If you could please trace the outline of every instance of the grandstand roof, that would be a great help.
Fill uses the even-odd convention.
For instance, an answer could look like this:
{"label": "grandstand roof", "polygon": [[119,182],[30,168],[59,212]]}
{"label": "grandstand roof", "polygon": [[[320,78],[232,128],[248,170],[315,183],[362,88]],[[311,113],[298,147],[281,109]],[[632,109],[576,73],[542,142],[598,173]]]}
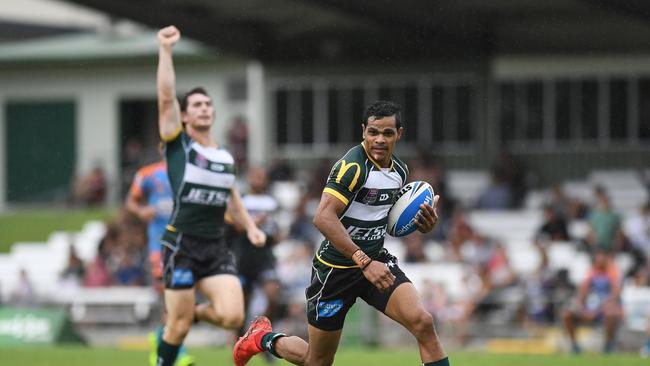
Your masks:
{"label": "grandstand roof", "polygon": [[517,53],[634,53],[650,51],[650,2],[643,0],[434,0],[377,1],[373,0],[200,0],[67,0],[155,27],[176,24],[185,34],[221,49],[270,62],[324,60],[348,61],[374,59],[383,62],[399,60],[424,60],[433,58],[480,57],[494,54]]}
{"label": "grandstand roof", "polygon": [[[67,34],[24,41],[20,41],[0,44],[0,63],[24,63],[55,62],[104,61],[157,57],[158,51],[155,32],[150,31],[129,35],[122,35],[114,33],[81,33]],[[188,40],[178,44],[174,51],[177,56],[188,58],[198,58],[215,57],[217,52],[197,41]]]}

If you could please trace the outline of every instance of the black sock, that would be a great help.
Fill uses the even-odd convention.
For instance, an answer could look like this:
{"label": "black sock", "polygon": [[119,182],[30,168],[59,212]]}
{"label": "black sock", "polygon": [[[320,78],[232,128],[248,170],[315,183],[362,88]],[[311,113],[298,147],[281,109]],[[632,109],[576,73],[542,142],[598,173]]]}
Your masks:
{"label": "black sock", "polygon": [[157,360],[156,366],[173,366],[176,360],[180,346],[181,345],[172,345],[168,343],[163,339],[161,339],[158,346],[157,353]]}
{"label": "black sock", "polygon": [[281,333],[279,333],[269,332],[262,337],[261,345],[262,349],[266,350],[274,356],[281,359],[283,358],[275,351],[275,342],[280,338],[286,336],[285,334]]}
{"label": "black sock", "polygon": [[450,366],[450,365],[448,357],[446,357],[440,360],[427,363],[423,363],[423,366]]}

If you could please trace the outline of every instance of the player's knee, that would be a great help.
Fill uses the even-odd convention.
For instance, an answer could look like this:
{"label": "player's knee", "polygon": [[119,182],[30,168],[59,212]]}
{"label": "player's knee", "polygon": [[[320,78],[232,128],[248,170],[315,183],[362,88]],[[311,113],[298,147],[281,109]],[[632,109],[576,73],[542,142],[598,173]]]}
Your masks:
{"label": "player's knee", "polygon": [[432,315],[428,312],[423,310],[423,311],[418,312],[414,319],[412,323],[412,329],[415,336],[424,335],[431,334],[434,330],[434,323]]}
{"label": "player's knee", "polygon": [[334,354],[328,354],[323,354],[319,355],[309,354],[306,358],[305,362],[302,363],[303,365],[308,366],[330,366],[333,364],[334,358]]}
{"label": "player's knee", "polygon": [[222,322],[222,327],[229,329],[237,329],[241,328],[244,324],[245,316],[243,312],[236,311],[229,314],[224,314]]}
{"label": "player's knee", "polygon": [[192,320],[180,319],[175,319],[168,322],[166,326],[167,330],[174,339],[182,339],[188,334],[192,324]]}

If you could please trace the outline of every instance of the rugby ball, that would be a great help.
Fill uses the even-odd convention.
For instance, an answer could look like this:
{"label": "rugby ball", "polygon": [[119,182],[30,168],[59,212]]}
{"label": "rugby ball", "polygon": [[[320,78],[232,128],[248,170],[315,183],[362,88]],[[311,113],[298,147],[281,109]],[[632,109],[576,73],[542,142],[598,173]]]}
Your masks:
{"label": "rugby ball", "polygon": [[424,203],[430,205],[433,203],[434,191],[429,183],[422,181],[414,181],[401,188],[396,195],[396,199],[388,214],[387,233],[392,236],[397,237],[405,236],[411,233],[417,229],[416,220],[416,215],[420,209],[420,205]]}

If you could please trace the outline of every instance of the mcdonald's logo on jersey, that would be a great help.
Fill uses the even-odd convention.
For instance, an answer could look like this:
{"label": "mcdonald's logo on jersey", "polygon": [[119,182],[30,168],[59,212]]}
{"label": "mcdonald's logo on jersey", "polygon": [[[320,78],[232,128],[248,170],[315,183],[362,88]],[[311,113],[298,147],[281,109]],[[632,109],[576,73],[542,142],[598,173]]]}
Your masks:
{"label": "mcdonald's logo on jersey", "polygon": [[[346,160],[341,160],[339,166],[338,164],[338,169],[335,168],[332,175],[337,172],[335,182],[339,184],[345,178],[344,184],[350,182],[348,185],[348,191],[352,192],[358,181],[359,177],[361,173],[361,168],[359,164],[355,162],[346,163]],[[354,167],[354,177],[350,180],[346,176],[346,172]]]}

